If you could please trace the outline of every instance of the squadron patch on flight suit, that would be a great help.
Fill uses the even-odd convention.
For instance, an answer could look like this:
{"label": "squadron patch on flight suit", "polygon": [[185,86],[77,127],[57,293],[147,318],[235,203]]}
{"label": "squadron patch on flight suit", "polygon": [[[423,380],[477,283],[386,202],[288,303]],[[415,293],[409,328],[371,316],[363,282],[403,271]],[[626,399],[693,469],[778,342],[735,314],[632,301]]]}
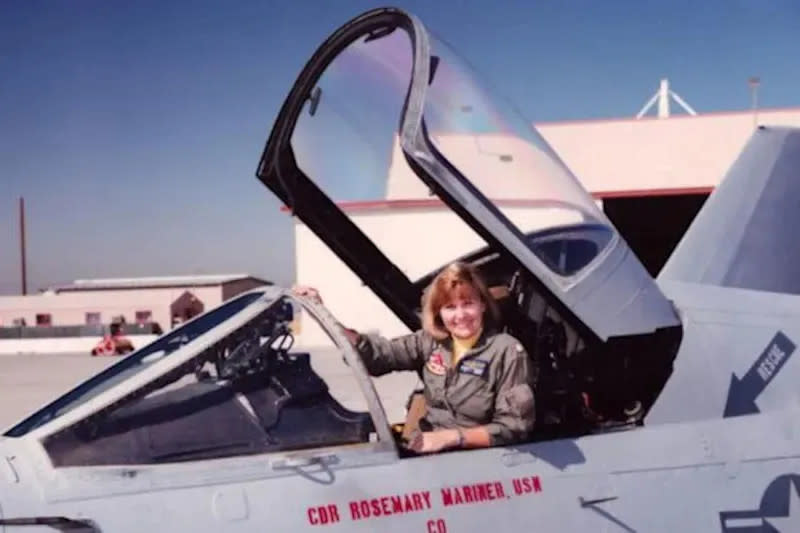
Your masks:
{"label": "squadron patch on flight suit", "polygon": [[434,351],[429,358],[426,364],[427,367],[430,372],[436,375],[444,375],[446,372],[446,370],[441,352],[437,351]]}
{"label": "squadron patch on flight suit", "polygon": [[488,362],[480,359],[469,359],[461,362],[459,368],[459,372],[474,375],[480,377],[484,377],[486,370],[488,366]]}

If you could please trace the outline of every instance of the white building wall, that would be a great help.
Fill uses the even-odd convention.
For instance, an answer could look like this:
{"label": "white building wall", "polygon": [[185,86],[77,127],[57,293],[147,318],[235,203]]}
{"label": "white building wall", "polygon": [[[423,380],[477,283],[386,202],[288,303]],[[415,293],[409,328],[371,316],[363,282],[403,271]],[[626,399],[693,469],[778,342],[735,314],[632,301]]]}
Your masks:
{"label": "white building wall", "polygon": [[[484,246],[485,242],[456,216],[443,207],[404,209],[380,208],[350,211],[351,220],[413,281],[442,266],[457,257]],[[374,331],[390,337],[410,332],[394,315],[304,224],[297,222],[295,226],[295,239],[297,266],[296,274],[298,284],[314,286],[319,290],[324,302],[332,312],[344,325],[363,331]],[[561,209],[535,209],[524,207],[501,207],[504,213],[524,232],[559,223],[565,223],[578,220],[574,213]],[[312,346],[321,344],[325,334],[309,320],[301,319],[301,329],[297,340],[300,345]]]}
{"label": "white building wall", "polygon": [[[320,292],[324,302],[329,309],[342,324],[364,331],[375,331],[385,334],[392,332],[402,333],[408,331],[402,324],[371,291],[367,289],[345,264],[338,259],[304,224],[299,223],[295,224],[296,267],[297,284],[315,286]],[[296,339],[298,346],[319,346],[327,344],[326,336],[316,324],[306,316],[301,316],[298,321],[299,329]]]}
{"label": "white building wall", "polygon": [[[723,177],[754,131],[754,114],[749,112],[711,113],[694,116],[682,115],[664,119],[653,118],[557,122],[536,124],[537,129],[589,191],[595,193],[680,188],[715,187]],[[759,110],[757,117],[758,125],[800,127],[800,108]]]}

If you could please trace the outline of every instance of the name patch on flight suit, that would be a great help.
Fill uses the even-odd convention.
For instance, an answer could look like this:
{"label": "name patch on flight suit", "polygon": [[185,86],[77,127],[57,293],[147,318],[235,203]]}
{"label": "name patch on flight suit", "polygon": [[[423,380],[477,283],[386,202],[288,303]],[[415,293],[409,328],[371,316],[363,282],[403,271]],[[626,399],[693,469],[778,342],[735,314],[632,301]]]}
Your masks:
{"label": "name patch on flight suit", "polygon": [[488,362],[483,360],[477,359],[467,359],[469,360],[462,361],[459,367],[459,372],[474,375],[480,377],[484,377],[486,370],[488,366]]}
{"label": "name patch on flight suit", "polygon": [[431,354],[426,364],[427,367],[430,372],[436,375],[444,375],[446,372],[446,370],[441,352],[436,351]]}

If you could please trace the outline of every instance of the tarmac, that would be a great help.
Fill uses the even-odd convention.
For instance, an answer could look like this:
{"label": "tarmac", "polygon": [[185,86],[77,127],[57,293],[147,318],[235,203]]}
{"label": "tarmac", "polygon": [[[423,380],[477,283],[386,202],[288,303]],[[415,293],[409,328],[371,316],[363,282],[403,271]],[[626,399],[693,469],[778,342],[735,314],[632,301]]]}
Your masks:
{"label": "tarmac", "polygon": [[4,429],[58,397],[89,377],[115,362],[119,358],[105,357],[92,357],[85,353],[66,353],[62,354],[28,354],[0,356],[0,426]]}
{"label": "tarmac", "polygon": [[[106,367],[120,360],[120,357],[93,357],[86,353],[62,353],[54,354],[0,355],[0,433],[8,428]],[[315,360],[312,352],[312,366],[328,384],[331,394],[345,406],[352,409],[365,410],[366,407],[352,374],[336,355],[328,354]],[[418,379],[415,373],[401,372],[372,379],[390,423],[403,422],[405,415],[405,404]]]}

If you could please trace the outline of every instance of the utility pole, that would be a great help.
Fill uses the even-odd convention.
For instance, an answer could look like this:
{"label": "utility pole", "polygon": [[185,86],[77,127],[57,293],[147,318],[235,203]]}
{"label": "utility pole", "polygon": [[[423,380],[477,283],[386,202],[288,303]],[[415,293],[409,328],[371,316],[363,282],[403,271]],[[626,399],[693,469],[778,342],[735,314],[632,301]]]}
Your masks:
{"label": "utility pole", "polygon": [[751,105],[753,116],[753,128],[756,129],[758,125],[758,90],[760,83],[760,78],[756,76],[753,76],[748,79],[748,83],[751,91]]}
{"label": "utility pole", "polygon": [[27,295],[27,287],[26,246],[25,223],[24,202],[24,198],[20,196],[19,201],[20,234],[21,264],[21,273],[22,295]]}

